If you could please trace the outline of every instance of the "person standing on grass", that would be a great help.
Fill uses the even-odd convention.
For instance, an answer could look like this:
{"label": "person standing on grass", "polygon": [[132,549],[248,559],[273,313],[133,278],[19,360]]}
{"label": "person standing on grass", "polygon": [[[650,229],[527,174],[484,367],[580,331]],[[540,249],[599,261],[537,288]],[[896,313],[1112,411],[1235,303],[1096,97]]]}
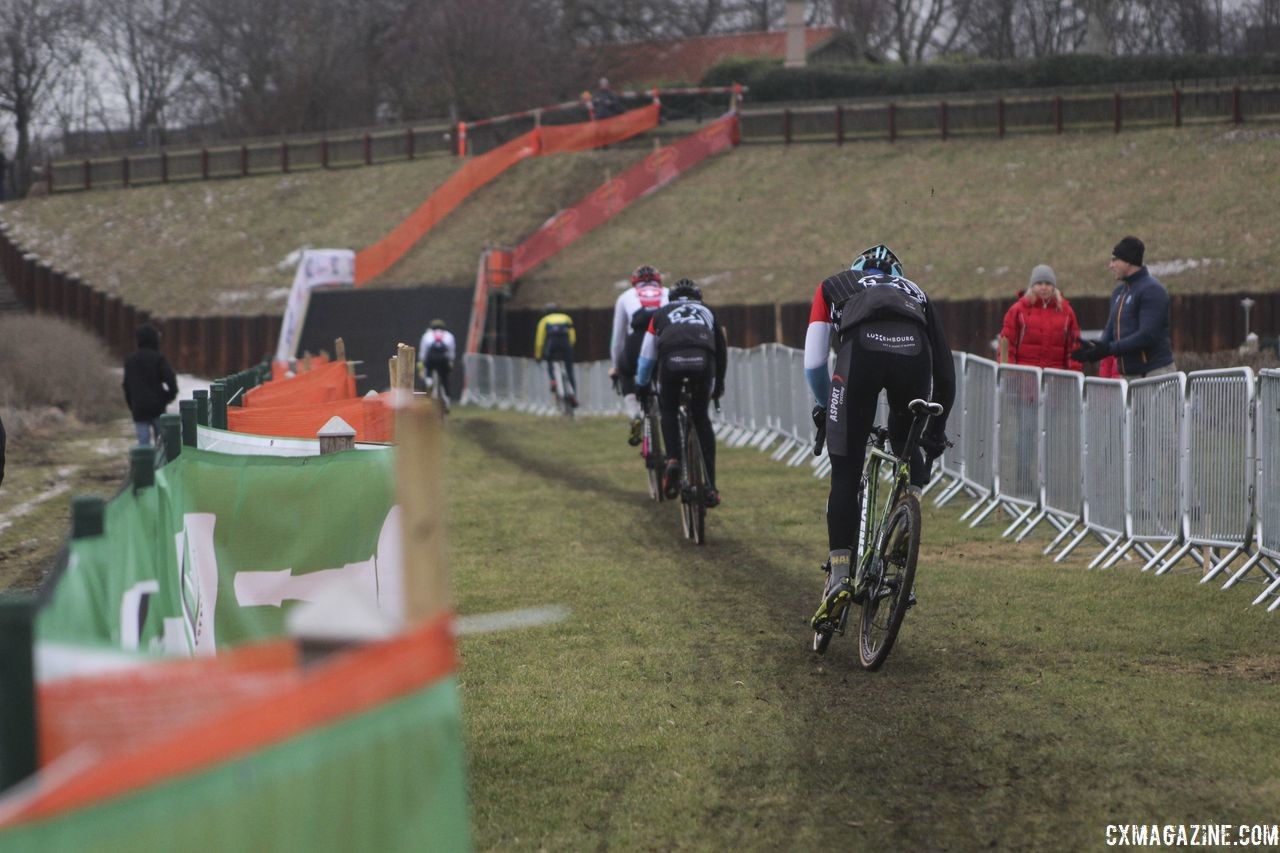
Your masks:
{"label": "person standing on grass", "polygon": [[1129,379],[1158,376],[1176,372],[1170,337],[1170,301],[1166,289],[1148,270],[1143,262],[1145,249],[1143,242],[1136,237],[1126,236],[1114,247],[1109,268],[1118,283],[1112,293],[1109,317],[1101,339],[1097,341],[1083,341],[1072,357],[1081,361],[1096,362],[1112,355],[1116,356],[1121,377]]}
{"label": "person standing on grass", "polygon": [[1041,264],[1032,270],[1028,287],[1006,312],[999,340],[999,362],[1009,364],[1080,371],[1081,365],[1070,358],[1071,351],[1076,347],[1079,337],[1079,326],[1073,309],[1056,286],[1056,277],[1051,267]]}
{"label": "person standing on grass", "polygon": [[123,384],[124,396],[133,420],[139,445],[150,446],[159,435],[159,417],[179,394],[175,373],[164,355],[159,352],[160,332],[150,324],[144,324],[136,330],[137,349],[125,358]]}

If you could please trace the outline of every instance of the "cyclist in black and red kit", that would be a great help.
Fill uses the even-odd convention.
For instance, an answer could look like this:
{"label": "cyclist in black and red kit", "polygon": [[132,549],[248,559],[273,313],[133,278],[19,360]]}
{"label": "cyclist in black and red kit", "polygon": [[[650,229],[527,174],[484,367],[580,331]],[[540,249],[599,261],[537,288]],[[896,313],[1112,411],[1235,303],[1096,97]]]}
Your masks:
{"label": "cyclist in black and red kit", "polygon": [[[849,600],[858,601],[848,574],[859,529],[861,471],[881,389],[886,391],[889,409],[888,426],[892,446],[898,451],[905,442],[912,418],[908,408],[911,399],[921,398],[942,404],[945,413],[932,419],[920,441],[922,450],[911,462],[911,484],[918,489],[928,482],[929,467],[945,446],[945,423],[955,398],[955,375],[952,355],[938,317],[922,288],[904,277],[900,261],[887,246],[877,245],[858,254],[850,268],[826,279],[818,287],[813,300],[804,357],[806,379],[817,402],[813,415],[817,424],[825,423],[827,448],[832,468],[827,514],[829,546],[827,600],[818,613],[836,616]],[[834,371],[828,374],[828,351],[834,337],[836,357]],[[832,565],[847,570],[831,572]]]}
{"label": "cyclist in black and red kit", "polygon": [[715,436],[708,409],[709,403],[720,399],[723,393],[727,361],[727,342],[713,311],[702,303],[702,292],[692,280],[683,277],[673,285],[669,294],[670,301],[653,315],[639,353],[635,383],[638,395],[647,395],[650,379],[656,375],[663,441],[668,455],[664,472],[663,487],[668,499],[679,495],[680,479],[678,410],[682,383],[688,380],[691,399],[690,412],[706,468],[709,488],[706,501],[708,507],[719,506],[721,499],[716,483]]}

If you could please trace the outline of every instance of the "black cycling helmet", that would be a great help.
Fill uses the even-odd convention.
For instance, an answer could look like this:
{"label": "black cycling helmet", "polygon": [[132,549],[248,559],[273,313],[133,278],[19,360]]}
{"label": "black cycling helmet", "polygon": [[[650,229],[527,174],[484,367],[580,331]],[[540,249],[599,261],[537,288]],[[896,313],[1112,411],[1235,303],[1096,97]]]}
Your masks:
{"label": "black cycling helmet", "polygon": [[669,293],[669,298],[673,300],[678,299],[686,299],[702,302],[702,292],[695,282],[687,278],[681,278],[674,283]]}
{"label": "black cycling helmet", "polygon": [[546,315],[558,312],[559,310],[557,303],[552,302],[546,303],[543,307],[543,315]]}
{"label": "black cycling helmet", "polygon": [[902,265],[895,253],[884,244],[879,244],[862,251],[855,258],[849,269],[855,271],[876,269],[890,275],[899,276],[903,275]]}
{"label": "black cycling helmet", "polygon": [[662,275],[652,265],[641,265],[635,269],[631,275],[631,283],[635,285],[645,281],[651,281],[660,285],[662,281]]}
{"label": "black cycling helmet", "polygon": [[443,319],[437,318],[430,321],[429,328],[441,330],[448,328],[446,323]]}

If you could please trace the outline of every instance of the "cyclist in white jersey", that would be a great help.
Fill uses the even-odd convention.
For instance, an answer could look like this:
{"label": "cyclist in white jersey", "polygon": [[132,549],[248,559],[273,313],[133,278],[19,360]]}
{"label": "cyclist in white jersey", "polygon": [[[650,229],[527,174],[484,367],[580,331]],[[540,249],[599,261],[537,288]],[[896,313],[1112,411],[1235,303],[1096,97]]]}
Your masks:
{"label": "cyclist in white jersey", "polygon": [[649,326],[650,319],[657,309],[667,304],[669,299],[668,289],[662,286],[662,276],[652,265],[643,265],[636,268],[631,277],[632,287],[620,295],[616,301],[612,329],[610,352],[612,361],[609,376],[620,383],[620,392],[624,395],[625,409],[631,419],[628,443],[634,447],[640,443],[642,419],[642,408],[635,394],[635,379],[640,345]]}
{"label": "cyclist in white jersey", "polygon": [[420,340],[418,348],[418,364],[419,374],[425,383],[432,376],[433,372],[438,374],[448,397],[448,383],[456,353],[456,342],[453,334],[448,330],[443,319],[433,319]]}

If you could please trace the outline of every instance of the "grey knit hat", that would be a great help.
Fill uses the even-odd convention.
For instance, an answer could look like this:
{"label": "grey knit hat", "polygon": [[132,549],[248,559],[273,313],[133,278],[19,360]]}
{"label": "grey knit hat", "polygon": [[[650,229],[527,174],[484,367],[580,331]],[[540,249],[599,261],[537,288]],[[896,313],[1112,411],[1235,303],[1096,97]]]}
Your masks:
{"label": "grey knit hat", "polygon": [[1049,265],[1041,264],[1034,267],[1030,275],[1028,286],[1029,288],[1040,282],[1044,282],[1056,286],[1056,277],[1053,270]]}

